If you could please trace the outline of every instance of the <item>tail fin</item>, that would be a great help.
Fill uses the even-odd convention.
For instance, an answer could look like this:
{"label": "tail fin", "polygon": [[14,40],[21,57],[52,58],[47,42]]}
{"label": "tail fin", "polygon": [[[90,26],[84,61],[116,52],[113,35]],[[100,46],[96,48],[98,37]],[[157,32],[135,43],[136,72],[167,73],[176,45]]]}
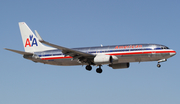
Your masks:
{"label": "tail fin", "polygon": [[19,26],[22,38],[24,48],[25,52],[37,52],[41,51],[50,50],[55,49],[50,47],[45,46],[41,43],[40,43],[38,39],[35,35],[27,25],[25,22],[19,22]]}

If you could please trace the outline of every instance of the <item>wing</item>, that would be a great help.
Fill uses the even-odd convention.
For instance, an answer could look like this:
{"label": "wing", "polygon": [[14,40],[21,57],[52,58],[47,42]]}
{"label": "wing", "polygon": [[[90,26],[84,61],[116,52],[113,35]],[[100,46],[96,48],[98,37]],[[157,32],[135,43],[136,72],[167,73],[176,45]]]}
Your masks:
{"label": "wing", "polygon": [[38,38],[40,42],[53,47],[61,50],[63,54],[67,55],[66,56],[70,55],[69,56],[73,57],[73,59],[77,59],[77,58],[81,60],[79,61],[83,61],[89,63],[91,63],[89,61],[93,59],[95,56],[95,55],[83,52],[68,48],[60,46],[47,42],[43,40],[36,30],[35,31],[35,32],[37,36],[37,38]]}

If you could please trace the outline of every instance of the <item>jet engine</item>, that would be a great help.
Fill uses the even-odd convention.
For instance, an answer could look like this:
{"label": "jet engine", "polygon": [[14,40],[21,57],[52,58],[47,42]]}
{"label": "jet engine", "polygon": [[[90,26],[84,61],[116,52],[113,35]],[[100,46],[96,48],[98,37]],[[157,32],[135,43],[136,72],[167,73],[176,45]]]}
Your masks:
{"label": "jet engine", "polygon": [[94,63],[98,65],[104,64],[108,64],[117,63],[118,62],[118,58],[116,56],[106,55],[97,55],[94,59]]}
{"label": "jet engine", "polygon": [[114,69],[118,69],[129,68],[130,64],[128,63],[119,63],[117,64],[110,64],[109,66],[113,68]]}

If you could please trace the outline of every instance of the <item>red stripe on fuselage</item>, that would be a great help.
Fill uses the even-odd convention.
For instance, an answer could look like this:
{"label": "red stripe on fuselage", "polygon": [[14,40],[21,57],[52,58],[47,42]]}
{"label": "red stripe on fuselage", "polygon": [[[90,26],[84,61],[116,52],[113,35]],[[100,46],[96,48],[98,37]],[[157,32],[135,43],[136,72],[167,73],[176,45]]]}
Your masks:
{"label": "red stripe on fuselage", "polygon": [[158,53],[177,53],[174,51],[151,51],[145,52],[147,51],[142,51],[140,52],[134,52],[120,53],[115,53],[105,54],[108,55],[132,55],[135,54],[133,55],[140,54],[145,54]]}
{"label": "red stripe on fuselage", "polygon": [[[123,52],[119,53],[110,53],[105,55],[133,55],[142,54],[146,54],[159,53],[177,53],[174,51],[147,51],[149,52],[145,51],[140,51],[142,52],[131,52],[121,53]],[[52,57],[40,58],[43,60],[48,60],[59,59],[63,59],[74,58],[70,56],[65,56],[67,57]]]}
{"label": "red stripe on fuselage", "polygon": [[42,60],[46,60],[59,59],[64,59],[73,58],[71,56],[67,56],[65,57],[53,57],[41,58]]}

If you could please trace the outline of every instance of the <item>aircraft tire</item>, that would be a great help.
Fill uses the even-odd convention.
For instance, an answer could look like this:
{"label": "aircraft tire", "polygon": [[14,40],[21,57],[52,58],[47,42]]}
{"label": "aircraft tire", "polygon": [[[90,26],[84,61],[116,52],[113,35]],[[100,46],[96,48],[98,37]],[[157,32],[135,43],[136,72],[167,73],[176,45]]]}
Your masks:
{"label": "aircraft tire", "polygon": [[157,64],[157,67],[160,68],[162,66],[159,64]]}
{"label": "aircraft tire", "polygon": [[89,65],[87,65],[86,68],[86,70],[91,71],[92,69],[93,68]]}
{"label": "aircraft tire", "polygon": [[101,68],[97,68],[96,71],[98,73],[102,73],[102,69]]}

